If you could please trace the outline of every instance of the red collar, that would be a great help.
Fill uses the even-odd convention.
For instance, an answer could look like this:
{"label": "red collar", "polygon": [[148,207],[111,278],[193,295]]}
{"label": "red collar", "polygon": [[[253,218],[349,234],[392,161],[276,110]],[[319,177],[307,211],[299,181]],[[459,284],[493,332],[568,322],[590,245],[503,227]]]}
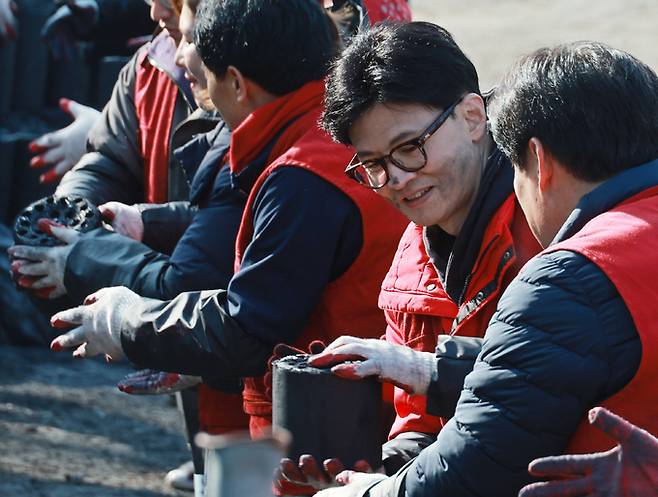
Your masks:
{"label": "red collar", "polygon": [[[324,80],[311,81],[300,88],[277,99],[255,110],[233,131],[228,158],[232,172],[238,173],[251,162],[255,159],[264,146],[268,144],[283,127],[292,120],[310,111],[321,107],[324,91]],[[282,153],[286,144],[277,144],[270,155],[275,158]]]}

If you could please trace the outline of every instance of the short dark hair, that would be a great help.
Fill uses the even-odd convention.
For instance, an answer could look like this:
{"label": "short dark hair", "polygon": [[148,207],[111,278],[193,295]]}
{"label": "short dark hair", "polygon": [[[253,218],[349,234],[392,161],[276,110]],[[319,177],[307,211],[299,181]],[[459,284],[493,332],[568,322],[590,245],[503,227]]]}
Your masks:
{"label": "short dark hair", "polygon": [[335,47],[329,20],[317,0],[203,0],[198,9],[195,27],[195,44],[206,67],[218,77],[222,77],[229,66],[234,66],[250,79],[272,94],[281,95],[294,91],[308,82],[321,79],[325,76],[334,54]]}
{"label": "short dark hair", "polygon": [[494,137],[499,146],[517,167],[523,168],[527,144],[532,137],[539,139],[550,153],[576,177],[586,181],[600,181],[608,178],[620,171],[658,158],[658,78],[652,69],[627,53],[596,42],[577,42],[541,49],[523,58],[513,66],[494,95],[489,107]]}
{"label": "short dark hair", "polygon": [[356,120],[375,104],[393,104],[416,103],[439,109],[444,109],[465,93],[480,93],[477,72],[471,62],[458,46],[448,31],[434,24],[423,22],[397,23],[384,22],[355,36],[350,45],[336,61],[330,71],[326,86],[325,109],[322,119],[322,125],[337,142],[350,144],[349,131]]}

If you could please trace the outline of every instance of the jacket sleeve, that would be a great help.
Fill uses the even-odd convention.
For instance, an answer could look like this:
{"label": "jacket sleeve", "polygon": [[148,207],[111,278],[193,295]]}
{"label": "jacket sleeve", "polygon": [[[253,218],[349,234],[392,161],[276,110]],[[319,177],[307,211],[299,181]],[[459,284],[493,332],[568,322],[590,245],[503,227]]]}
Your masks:
{"label": "jacket sleeve", "polygon": [[162,204],[136,204],[141,214],[144,229],[142,242],[152,249],[165,254],[171,254],[179,241],[192,222],[197,211],[197,207],[192,205],[187,201],[178,201]]}
{"label": "jacket sleeve", "polygon": [[110,100],[103,110],[101,117],[90,131],[87,140],[87,151],[73,169],[64,175],[55,193],[59,195],[76,195],[84,197],[97,205],[113,200],[119,201],[130,205],[144,200],[144,167],[138,144],[138,135],[139,125],[134,100],[136,72],[140,55],[148,46],[141,48],[121,70]]}
{"label": "jacket sleeve", "polygon": [[618,391],[634,376],[640,361],[641,349],[639,338],[627,309],[613,285],[599,269],[583,257],[572,252],[560,251],[533,259],[508,287],[486,332],[482,349],[471,373],[466,377],[455,415],[440,433],[436,441],[396,475],[371,488],[368,496],[465,496],[492,497],[516,495],[521,487],[531,480],[527,472],[528,462],[539,457],[562,453],[578,424],[589,408]]}
{"label": "jacket sleeve", "polygon": [[432,375],[427,395],[427,414],[448,418],[452,417],[463,387],[465,377],[472,371],[477,357],[481,350],[483,338],[443,335],[439,335],[436,349],[437,363]]}
{"label": "jacket sleeve", "polygon": [[[361,248],[361,219],[357,208],[349,198],[317,176],[300,168],[282,168],[271,175],[263,186],[254,204],[254,235],[245,252],[241,267],[232,278],[227,291],[196,292],[180,295],[168,304],[161,304],[151,316],[144,316],[135,332],[122,335],[123,348],[130,360],[145,367],[212,377],[218,375],[257,376],[263,373],[275,343],[293,341],[301,331],[311,311],[317,304],[327,283],[341,274],[352,262]],[[313,257],[312,272],[302,261]]]}

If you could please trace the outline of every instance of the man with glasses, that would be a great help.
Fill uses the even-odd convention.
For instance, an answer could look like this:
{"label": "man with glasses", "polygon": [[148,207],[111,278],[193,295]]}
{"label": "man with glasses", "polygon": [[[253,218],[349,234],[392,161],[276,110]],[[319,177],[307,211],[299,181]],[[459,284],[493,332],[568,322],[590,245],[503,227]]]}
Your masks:
{"label": "man with glasses", "polygon": [[[396,418],[383,454],[385,472],[391,474],[433,440],[453,412],[463,381],[479,351],[482,337],[503,290],[523,265],[539,248],[527,225],[513,193],[513,170],[488,133],[485,101],[480,92],[476,70],[446,30],[428,23],[417,22],[376,27],[354,39],[328,77],[323,125],[337,141],[355,146],[356,154],[345,171],[350,177],[388,199],[411,221],[400,242],[396,256],[381,289],[379,304],[387,319],[386,341],[341,337],[316,359],[318,366],[356,358],[362,360],[334,366],[335,373],[348,379],[374,375],[395,385]],[[285,478],[302,484],[319,478],[303,469],[309,467],[306,457],[299,465],[284,460],[281,469]]]}

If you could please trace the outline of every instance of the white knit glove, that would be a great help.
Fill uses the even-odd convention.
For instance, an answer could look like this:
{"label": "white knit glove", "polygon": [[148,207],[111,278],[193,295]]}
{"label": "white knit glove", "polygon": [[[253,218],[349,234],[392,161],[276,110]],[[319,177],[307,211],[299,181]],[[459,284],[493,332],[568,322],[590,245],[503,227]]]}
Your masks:
{"label": "white knit glove", "polygon": [[124,204],[120,202],[112,201],[99,206],[99,210],[103,219],[111,225],[114,231],[122,235],[137,241],[142,241],[144,230],[144,226],[141,213],[136,206]]}
{"label": "white knit glove", "polygon": [[391,344],[382,340],[372,339],[365,339],[348,336],[341,336],[327,347],[323,352],[314,356],[309,360],[309,364],[316,367],[327,367],[332,366],[331,371],[338,376],[348,379],[359,379],[370,376],[377,376],[380,381],[393,384],[410,393],[424,395],[427,391],[436,360],[433,353],[416,351],[404,346]]}
{"label": "white knit glove", "polygon": [[31,159],[30,166],[34,168],[42,168],[50,165],[54,167],[40,176],[40,180],[43,184],[57,181],[80,160],[86,150],[86,141],[88,133],[95,123],[100,119],[101,113],[95,109],[78,103],[72,100],[61,98],[59,104],[61,109],[73,117],[73,122],[64,128],[45,134],[30,143],[29,148],[31,152],[39,154]]}
{"label": "white knit glove", "polygon": [[124,356],[121,344],[121,333],[129,327],[130,317],[136,315],[145,299],[125,287],[112,287],[102,289],[86,298],[84,305],[56,313],[51,319],[51,325],[56,328],[67,328],[74,324],[80,326],[54,339],[51,344],[51,349],[57,351],[67,348],[77,347],[73,353],[74,357],[87,357],[104,354],[111,360],[121,360]]}

